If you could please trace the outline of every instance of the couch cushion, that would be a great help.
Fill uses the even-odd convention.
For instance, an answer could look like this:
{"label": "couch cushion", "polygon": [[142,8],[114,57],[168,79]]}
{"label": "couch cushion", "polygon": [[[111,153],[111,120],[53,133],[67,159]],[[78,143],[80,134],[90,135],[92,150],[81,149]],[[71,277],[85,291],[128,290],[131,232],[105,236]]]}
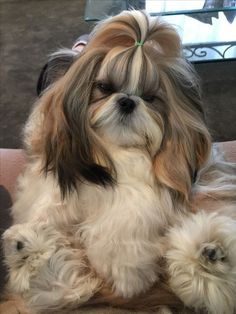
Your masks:
{"label": "couch cushion", "polygon": [[19,149],[0,149],[0,186],[4,186],[4,187],[10,194],[12,196],[14,195],[16,179],[22,170],[23,167],[25,162],[25,157],[23,151]]}
{"label": "couch cushion", "polygon": [[223,142],[217,143],[217,145],[219,149],[223,154],[225,158],[226,161],[232,162],[236,163],[236,141],[229,141],[227,142]]}

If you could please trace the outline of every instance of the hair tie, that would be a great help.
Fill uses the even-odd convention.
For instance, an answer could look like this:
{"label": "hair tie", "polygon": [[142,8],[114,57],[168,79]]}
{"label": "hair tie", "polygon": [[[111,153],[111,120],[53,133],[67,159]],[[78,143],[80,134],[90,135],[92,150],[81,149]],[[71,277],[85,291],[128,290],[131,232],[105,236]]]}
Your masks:
{"label": "hair tie", "polygon": [[135,46],[143,46],[144,42],[142,41],[136,41],[135,44]]}

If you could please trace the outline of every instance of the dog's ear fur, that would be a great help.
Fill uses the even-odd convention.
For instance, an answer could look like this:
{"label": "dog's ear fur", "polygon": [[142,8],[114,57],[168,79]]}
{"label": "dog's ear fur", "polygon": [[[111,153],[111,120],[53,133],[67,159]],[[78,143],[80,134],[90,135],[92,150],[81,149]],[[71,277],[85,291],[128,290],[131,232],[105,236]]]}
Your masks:
{"label": "dog's ear fur", "polygon": [[170,67],[166,67],[162,72],[161,87],[166,95],[166,99],[169,108],[168,121],[165,132],[162,148],[157,154],[154,161],[154,167],[157,179],[163,184],[172,190],[176,197],[182,202],[188,202],[190,195],[192,185],[198,171],[208,159],[211,151],[211,138],[205,124],[201,98],[201,93],[197,78],[192,68],[184,59],[180,58],[178,66]]}
{"label": "dog's ear fur", "polygon": [[89,123],[88,110],[92,91],[96,75],[100,64],[104,57],[105,53],[104,49],[95,49],[82,54],[73,64],[66,74],[47,90],[45,92],[39,100],[40,116],[42,121],[37,136],[37,140],[30,141],[36,154],[40,154],[44,161],[42,168],[45,173],[52,172],[57,178],[61,191],[63,197],[75,187],[78,181],[85,180],[98,184],[104,185],[113,183],[112,170],[113,172],[113,165],[101,142],[94,132],[91,128]]}

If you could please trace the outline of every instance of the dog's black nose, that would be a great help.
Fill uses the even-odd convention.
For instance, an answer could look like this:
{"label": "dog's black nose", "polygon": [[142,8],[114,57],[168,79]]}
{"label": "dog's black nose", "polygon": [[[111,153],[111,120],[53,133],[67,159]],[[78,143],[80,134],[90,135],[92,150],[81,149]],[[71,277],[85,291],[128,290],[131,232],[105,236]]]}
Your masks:
{"label": "dog's black nose", "polygon": [[118,102],[121,112],[124,113],[129,114],[133,112],[135,108],[136,104],[135,103],[132,99],[124,97],[120,99],[119,98]]}

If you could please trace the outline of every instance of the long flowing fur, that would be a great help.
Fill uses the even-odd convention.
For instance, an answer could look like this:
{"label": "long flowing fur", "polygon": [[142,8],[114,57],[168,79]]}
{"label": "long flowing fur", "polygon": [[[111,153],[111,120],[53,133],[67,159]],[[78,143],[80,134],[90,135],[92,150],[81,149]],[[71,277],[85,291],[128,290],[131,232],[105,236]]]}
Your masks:
{"label": "long flowing fur", "polygon": [[8,290],[16,294],[22,295],[27,302],[28,307],[40,313],[46,310],[54,310],[66,307],[72,309],[80,304],[84,303],[88,300],[98,291],[102,285],[102,281],[90,268],[83,249],[79,244],[70,239],[70,233],[64,234],[46,223],[41,222],[37,223],[27,223],[13,226],[4,233],[4,240],[5,262],[9,269]]}
{"label": "long flowing fur", "polygon": [[[210,209],[224,216],[235,218],[236,181],[235,166],[213,157],[210,135],[205,124],[199,84],[194,71],[182,55],[181,42],[174,28],[158,18],[152,18],[140,11],[125,11],[118,15],[99,23],[92,33],[90,42],[64,75],[47,89],[37,102],[25,128],[25,139],[28,162],[25,172],[20,179],[17,199],[12,211],[15,223],[44,221],[60,230],[73,227],[75,240],[80,241],[91,265],[106,284],[87,304],[106,303],[131,308],[159,309],[165,306],[175,308],[193,306],[178,284],[180,271],[173,271],[178,263],[169,252],[176,250],[185,250],[194,239],[184,222],[189,216],[197,231],[204,223],[204,219],[194,225],[190,213]],[[204,255],[205,262],[212,266],[211,253],[212,243],[207,240],[207,230],[203,228],[205,233],[200,240],[208,245],[197,247],[191,252],[196,258],[196,270]],[[213,313],[215,308],[214,297],[207,303],[202,292],[202,299],[195,311],[203,309]],[[235,288],[233,283],[227,298],[221,299],[223,303],[221,309],[233,311],[235,305],[227,302]],[[176,248],[172,232],[180,234],[180,246]],[[217,206],[211,205],[204,208],[206,199],[217,200]],[[200,280],[197,270],[191,280]],[[216,233],[212,242],[220,242]],[[215,217],[208,219],[214,226]],[[222,253],[228,249],[226,243]],[[171,281],[176,274],[176,282]],[[203,277],[208,285],[207,276]],[[215,246],[215,252],[221,251]],[[181,234],[188,235],[181,238]]]}

